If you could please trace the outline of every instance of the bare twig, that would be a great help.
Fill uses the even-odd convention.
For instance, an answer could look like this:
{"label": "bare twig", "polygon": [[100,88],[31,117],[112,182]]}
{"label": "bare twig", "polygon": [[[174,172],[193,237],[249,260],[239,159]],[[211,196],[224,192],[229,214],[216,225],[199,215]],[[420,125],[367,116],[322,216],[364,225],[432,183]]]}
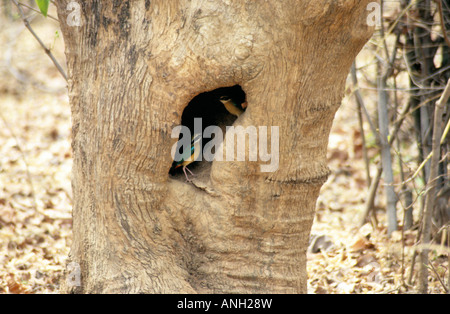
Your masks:
{"label": "bare twig", "polygon": [[34,31],[24,13],[20,5],[17,1],[18,0],[12,0],[12,1],[17,7],[19,11],[19,13],[26,27],[44,50],[46,54],[47,54],[60,73],[64,78],[67,82],[68,79],[67,76],[65,72],[50,50],[45,45],[39,37]]}
{"label": "bare twig", "polygon": [[[436,197],[436,184],[439,173],[439,162],[442,131],[443,127],[442,118],[445,110],[445,106],[450,96],[450,79],[440,100],[436,103],[433,129],[432,146],[432,155],[431,159],[429,183],[431,185],[426,198],[425,209],[422,228],[422,234],[421,241],[422,245],[426,245],[430,242],[431,234],[431,225],[432,213],[435,203]],[[419,293],[427,293],[428,287],[428,257],[429,249],[424,249],[420,254],[419,285]]]}
{"label": "bare twig", "polygon": [[[377,170],[377,172],[371,183],[365,205],[365,211],[361,219],[360,224],[362,227],[373,208],[376,192],[385,166],[390,172],[384,174],[388,176],[386,180],[387,183],[386,188],[387,197],[389,222],[388,225],[388,235],[397,228],[395,208],[396,208],[396,196],[392,184],[393,182],[390,151],[390,147],[395,139],[400,127],[410,108],[410,103],[406,106],[404,111],[402,112],[398,121],[395,125],[393,133],[389,135],[388,127],[386,124],[388,120],[387,115],[387,98],[386,83],[388,76],[392,73],[397,53],[397,46],[399,37],[398,33],[396,43],[390,56],[389,63],[383,74],[379,72],[378,83],[378,95],[379,117],[380,133],[377,132],[377,137],[381,146],[383,161]],[[381,116],[383,112],[386,113],[384,117]],[[386,49],[386,54],[389,55],[387,48]],[[382,42],[386,45],[386,41]]]}
{"label": "bare twig", "polygon": [[[431,151],[428,155],[419,166],[411,177],[407,179],[407,180],[403,182],[405,184],[410,182],[416,178],[425,165],[431,158],[433,156],[433,152]],[[445,128],[440,140],[440,145],[443,145],[445,141],[450,130],[450,120],[449,120]]]}
{"label": "bare twig", "polygon": [[433,263],[430,263],[430,267],[431,269],[434,273],[444,289],[445,293],[448,293],[448,291],[447,287],[446,287],[444,282],[443,282],[436,269],[435,267],[434,269]]}
{"label": "bare twig", "polygon": [[[375,176],[372,180],[371,185],[369,189],[368,196],[365,203],[365,210],[361,218],[360,222],[360,226],[364,225],[371,211],[374,206],[374,202],[376,193],[381,177],[383,170],[381,166],[377,168],[377,172]],[[399,117],[396,124],[395,124],[393,129],[389,136],[389,147],[393,142],[396,137],[399,131],[403,122],[407,116],[409,112],[411,105],[410,101],[404,108]]]}
{"label": "bare twig", "polygon": [[[14,53],[13,49],[17,41],[17,35],[24,30],[21,28],[19,32],[10,36],[12,39],[8,43],[4,49],[4,60],[5,66],[14,78],[23,83],[32,85],[36,89],[43,91],[47,93],[60,93],[67,90],[60,88],[55,88],[51,86],[48,86],[37,81],[30,76],[18,69],[13,65],[13,60],[12,60]],[[25,26],[22,27],[25,28]]]}
{"label": "bare twig", "polygon": [[437,1],[439,12],[440,18],[440,22],[444,39],[448,47],[450,48],[450,40],[448,36],[447,37],[447,32],[445,24],[444,19],[443,9],[442,0],[437,0],[436,3]]}
{"label": "bare twig", "polygon": [[[41,12],[33,8],[26,4],[19,2],[19,6],[20,5],[29,9],[37,13],[42,14]],[[56,21],[59,22],[59,20],[53,16],[49,14],[47,14],[47,17]]]}
{"label": "bare twig", "polygon": [[[363,99],[360,92],[358,88],[358,81],[356,71],[356,66],[354,62],[351,69],[351,74],[353,83],[355,90],[355,95],[357,103],[358,114],[358,118],[361,134],[362,143],[363,147],[363,155],[365,163],[366,175],[367,183],[369,187],[371,183],[370,168],[370,164],[368,156],[364,129],[363,122],[362,111],[362,107],[365,107]],[[371,124],[370,117],[367,118]]]}
{"label": "bare twig", "polygon": [[429,264],[431,269],[432,269],[435,274],[437,278],[441,284],[445,292],[447,293],[449,292],[445,284],[440,277],[438,273],[433,264],[434,263],[431,263]]}

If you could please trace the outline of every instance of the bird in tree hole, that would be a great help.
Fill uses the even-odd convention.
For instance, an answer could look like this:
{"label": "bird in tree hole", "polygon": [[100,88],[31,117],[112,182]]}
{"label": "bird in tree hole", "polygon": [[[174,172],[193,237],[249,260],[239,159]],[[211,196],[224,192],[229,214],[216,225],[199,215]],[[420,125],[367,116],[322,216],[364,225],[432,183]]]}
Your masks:
{"label": "bird in tree hole", "polygon": [[171,171],[173,171],[178,168],[182,167],[184,173],[188,183],[192,180],[187,176],[186,169],[191,175],[195,176],[190,169],[187,168],[187,166],[196,161],[201,151],[201,147],[200,143],[202,139],[202,134],[196,134],[192,137],[191,142],[190,149],[184,152],[175,159],[178,161],[174,161]]}
{"label": "bird in tree hole", "polygon": [[[170,170],[170,173],[174,173],[176,169],[182,168],[188,183],[192,181],[187,174],[186,169],[192,176],[196,176],[187,166],[191,164],[196,161],[202,148],[201,146],[202,134],[195,134],[192,138],[190,148],[185,151],[187,152],[178,153],[174,161]],[[238,117],[244,112],[247,106],[247,103],[236,100],[234,98],[227,95],[222,95],[224,96],[219,97],[220,102],[224,105],[225,109],[231,114]]]}

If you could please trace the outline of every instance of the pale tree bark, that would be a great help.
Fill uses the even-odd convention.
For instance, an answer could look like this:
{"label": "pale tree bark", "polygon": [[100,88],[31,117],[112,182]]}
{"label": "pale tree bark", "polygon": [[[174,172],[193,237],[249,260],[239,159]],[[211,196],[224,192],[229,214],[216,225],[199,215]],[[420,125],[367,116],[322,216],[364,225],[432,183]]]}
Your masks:
{"label": "pale tree bark", "polygon": [[[69,92],[73,118],[73,148],[74,158],[73,181],[74,206],[73,242],[69,260],[80,265],[81,274],[80,287],[67,286],[65,291],[88,293],[236,293],[302,293],[306,292],[306,251],[318,193],[329,172],[326,163],[326,152],[332,121],[341,101],[348,72],[355,57],[371,35],[373,29],[366,24],[368,0],[203,1],[197,0],[108,1],[80,0],[82,27],[72,27],[66,24],[68,0],[58,0],[57,7],[65,42],[69,74]],[[172,161],[170,151],[176,139],[171,138],[172,128],[179,124],[183,110],[192,98],[200,93],[240,84],[247,96],[248,109],[234,124],[244,126],[280,126],[280,154],[278,170],[269,174],[260,171],[260,162],[215,162],[195,185],[168,176]]]}

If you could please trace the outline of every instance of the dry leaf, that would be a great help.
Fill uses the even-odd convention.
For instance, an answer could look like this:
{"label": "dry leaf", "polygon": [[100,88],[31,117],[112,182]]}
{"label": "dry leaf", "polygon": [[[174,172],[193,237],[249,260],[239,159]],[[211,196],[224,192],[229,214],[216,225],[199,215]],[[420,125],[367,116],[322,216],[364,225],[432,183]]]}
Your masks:
{"label": "dry leaf", "polygon": [[9,290],[10,293],[17,294],[21,294],[28,293],[28,291],[26,287],[18,282],[14,279],[14,275],[10,275],[8,279],[7,280],[7,286]]}
{"label": "dry leaf", "polygon": [[364,267],[369,264],[377,262],[377,259],[371,254],[367,254],[360,256],[357,260],[357,262],[355,266],[360,268]]}

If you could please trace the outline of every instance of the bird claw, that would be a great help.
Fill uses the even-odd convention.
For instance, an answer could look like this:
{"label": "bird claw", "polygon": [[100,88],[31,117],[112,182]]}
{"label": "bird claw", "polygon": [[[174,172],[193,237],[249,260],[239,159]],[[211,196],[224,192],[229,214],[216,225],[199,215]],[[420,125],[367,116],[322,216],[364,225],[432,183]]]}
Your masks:
{"label": "bird claw", "polygon": [[191,175],[194,176],[196,175],[190,171],[191,170],[186,167],[183,167],[183,170],[186,178],[186,182],[192,182],[191,178],[190,180],[186,172],[187,169]]}

